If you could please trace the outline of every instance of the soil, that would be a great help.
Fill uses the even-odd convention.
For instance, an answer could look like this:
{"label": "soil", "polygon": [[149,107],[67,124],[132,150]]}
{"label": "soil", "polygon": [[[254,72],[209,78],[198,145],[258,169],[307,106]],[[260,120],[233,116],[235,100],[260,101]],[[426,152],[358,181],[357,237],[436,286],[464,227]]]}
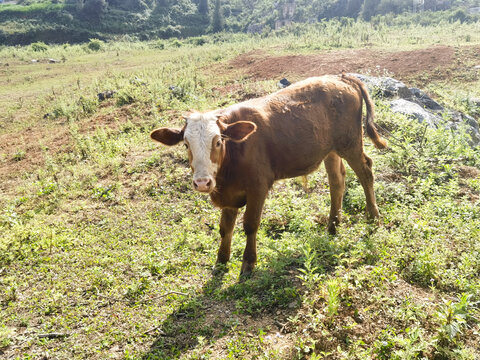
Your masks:
{"label": "soil", "polygon": [[430,48],[408,51],[390,52],[382,50],[356,49],[325,51],[316,54],[304,55],[268,56],[265,52],[258,50],[241,55],[230,62],[230,68],[237,69],[243,72],[248,78],[261,79],[280,79],[285,76],[290,80],[295,81],[305,77],[329,74],[339,74],[343,71],[348,72],[356,72],[378,76],[390,76],[403,81],[427,81],[421,79],[444,80],[456,75],[453,71],[458,71],[459,74],[474,67],[470,64],[475,61],[480,62],[480,47],[469,47],[459,48],[448,46],[435,46]]}

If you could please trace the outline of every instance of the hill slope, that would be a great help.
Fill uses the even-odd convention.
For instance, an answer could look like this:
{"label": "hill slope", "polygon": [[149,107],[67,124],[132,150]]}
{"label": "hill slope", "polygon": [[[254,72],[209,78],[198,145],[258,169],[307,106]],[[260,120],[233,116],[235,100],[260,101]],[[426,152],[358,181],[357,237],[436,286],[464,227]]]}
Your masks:
{"label": "hill slope", "polygon": [[[52,43],[73,43],[84,42],[91,38],[108,39],[132,39],[143,40],[174,37],[198,36],[212,31],[212,20],[215,9],[215,1],[197,0],[146,0],[88,0],[84,1],[68,0],[64,2],[43,0],[39,2],[24,2],[20,5],[0,5],[0,44],[12,45],[27,44],[37,41]],[[301,23],[315,22],[336,17],[360,18],[369,20],[375,15],[412,11],[410,1],[394,2],[387,0],[370,1],[353,0],[307,1],[303,0],[289,1],[278,1],[268,0],[256,1],[224,0],[218,13],[223,16],[219,29],[235,32],[243,32],[252,31],[269,33],[273,29],[292,22]],[[437,22],[442,18],[452,21],[469,22],[477,19],[463,10],[451,10],[433,15],[430,10],[447,10],[445,5],[439,6],[436,1],[431,1],[435,5],[426,6],[427,14],[417,16],[416,20],[405,20],[414,23],[420,21],[425,24]],[[474,3],[456,1],[447,3],[449,9],[459,5],[467,7]]]}

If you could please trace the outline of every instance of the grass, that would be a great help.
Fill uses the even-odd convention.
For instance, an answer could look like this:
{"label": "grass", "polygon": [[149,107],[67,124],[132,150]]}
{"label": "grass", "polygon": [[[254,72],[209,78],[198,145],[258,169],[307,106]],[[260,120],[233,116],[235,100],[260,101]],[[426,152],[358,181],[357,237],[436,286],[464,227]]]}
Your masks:
{"label": "grass", "polygon": [[[207,198],[190,190],[190,171],[182,148],[162,148],[148,140],[153,127],[181,123],[180,114],[191,109],[210,109],[234,103],[246,95],[270,92],[275,88],[276,79],[258,81],[229,67],[229,60],[241,53],[261,48],[271,54],[320,51],[306,44],[311,32],[265,39],[259,37],[197,46],[185,42],[178,48],[166,44],[162,50],[150,43],[105,43],[99,52],[91,52],[83,46],[48,46],[41,58],[66,57],[64,64],[30,63],[30,57],[39,55],[29,47],[0,49],[4,74],[0,86],[1,126],[0,267],[0,357],[23,359],[40,357],[47,353],[58,358],[191,359],[475,359],[479,357],[480,245],[480,150],[469,146],[464,133],[429,129],[390,112],[381,99],[377,99],[377,122],[393,134],[389,150],[380,152],[367,145],[367,151],[374,161],[377,197],[382,219],[378,224],[368,222],[364,215],[364,194],[353,172],[347,168],[347,190],[344,202],[344,221],[335,237],[325,233],[329,201],[325,170],[310,175],[305,190],[299,178],[276,183],[267,200],[258,239],[259,263],[253,277],[240,283],[238,277],[245,240],[238,222],[234,236],[231,261],[222,275],[211,275],[218,245],[218,212]],[[427,81],[427,89],[448,104],[465,111],[463,97],[480,97],[479,80],[457,77],[452,80]],[[447,43],[457,45],[448,26],[438,36]],[[114,98],[98,102],[98,91],[117,90]],[[421,38],[414,47],[430,46],[433,39]],[[245,92],[220,91],[235,83]],[[399,50],[410,46],[405,38],[396,45]],[[392,37],[386,37],[374,46],[383,47]],[[478,46],[473,24],[471,43]],[[383,30],[396,37],[398,28]],[[434,25],[424,33],[440,31]]]}

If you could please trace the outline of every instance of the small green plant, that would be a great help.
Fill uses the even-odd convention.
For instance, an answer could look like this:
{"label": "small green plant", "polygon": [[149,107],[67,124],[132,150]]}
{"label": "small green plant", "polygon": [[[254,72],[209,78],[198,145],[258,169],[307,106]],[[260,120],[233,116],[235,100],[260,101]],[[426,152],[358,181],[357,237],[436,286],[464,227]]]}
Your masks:
{"label": "small green plant", "polygon": [[79,98],[78,103],[78,104],[82,110],[82,112],[86,115],[88,115],[93,113],[96,111],[97,105],[98,104],[96,100],[92,100],[83,96]]}
{"label": "small green plant", "polygon": [[6,327],[7,326],[2,325],[0,328],[0,355],[2,352],[1,350],[9,346],[9,345],[12,341],[11,335],[13,334],[13,331]]}
{"label": "small green plant", "polygon": [[[305,337],[299,337],[296,341],[295,345],[294,346],[297,351],[297,354],[298,358],[305,358],[305,355],[311,353],[315,350],[315,346],[317,342],[318,341],[309,336]],[[315,355],[314,359],[317,356]]]}
{"label": "small green plant", "polygon": [[93,197],[104,201],[112,200],[114,197],[114,191],[116,187],[115,185],[109,185],[107,186],[101,186],[95,187],[92,191]]}
{"label": "small green plant", "polygon": [[373,345],[374,349],[374,353],[378,359],[384,360],[388,360],[392,358],[392,353],[394,349],[396,344],[395,339],[395,334],[393,330],[388,328],[381,331],[380,335]]}
{"label": "small green plant", "polygon": [[14,161],[20,161],[26,158],[26,152],[23,150],[17,150],[12,157]]}
{"label": "small green plant", "polygon": [[7,304],[10,302],[16,301],[17,299],[17,287],[18,287],[16,283],[14,283],[7,287],[4,292],[4,303]]}
{"label": "small green plant", "polygon": [[467,326],[467,321],[473,318],[472,311],[478,304],[478,302],[472,302],[472,294],[462,294],[457,302],[454,302],[450,300],[444,300],[435,314],[435,317],[439,326],[435,340],[435,347],[438,354],[448,359],[451,358],[452,354],[458,346],[460,342],[460,337]]}
{"label": "small green plant", "polygon": [[331,318],[338,314],[338,310],[340,305],[340,297],[341,287],[338,279],[332,279],[327,281],[326,285],[327,293],[327,316]]}
{"label": "small green plant", "polygon": [[319,266],[314,265],[318,260],[317,252],[311,248],[311,244],[306,244],[303,249],[305,260],[304,265],[303,263],[304,268],[297,269],[304,275],[297,275],[297,276],[309,290],[313,290],[317,285],[324,275],[318,272],[323,269]]}
{"label": "small green plant", "polygon": [[151,45],[151,46],[156,49],[162,50],[165,49],[165,42],[163,40],[159,40],[155,42]]}
{"label": "small green plant", "polygon": [[128,286],[125,295],[125,297],[131,300],[133,300],[137,299],[147,291],[149,287],[150,283],[149,279],[144,276],[139,279],[139,280]]}
{"label": "small green plant", "polygon": [[58,187],[57,183],[53,182],[52,182],[45,184],[37,193],[38,196],[41,196],[48,195],[54,192]]}

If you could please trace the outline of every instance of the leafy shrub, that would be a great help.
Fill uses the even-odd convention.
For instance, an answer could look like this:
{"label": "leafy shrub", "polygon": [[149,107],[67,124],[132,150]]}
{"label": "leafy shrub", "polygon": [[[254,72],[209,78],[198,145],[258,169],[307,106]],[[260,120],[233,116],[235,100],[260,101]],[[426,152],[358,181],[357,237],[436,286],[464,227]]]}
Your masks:
{"label": "leafy shrub", "polygon": [[93,38],[95,39],[90,39],[90,40],[87,46],[88,48],[89,49],[93,51],[98,51],[102,49],[104,42],[98,39],[97,39]]}
{"label": "leafy shrub", "polygon": [[96,100],[92,100],[84,97],[80,97],[78,101],[78,104],[81,109],[82,109],[83,113],[87,115],[92,113],[95,112],[97,106],[97,102]]}
{"label": "leafy shrub", "polygon": [[182,46],[182,42],[181,41],[177,39],[174,39],[170,41],[170,46],[178,48]]}
{"label": "leafy shrub", "polygon": [[41,42],[36,42],[31,44],[31,47],[33,51],[38,52],[44,52],[48,50],[48,46],[43,42],[39,41]]}
{"label": "leafy shrub", "polygon": [[164,41],[160,40],[159,40],[155,42],[151,45],[151,46],[156,49],[162,50],[165,49],[165,45]]}
{"label": "leafy shrub", "polygon": [[205,37],[201,36],[202,37],[193,37],[189,39],[188,38],[188,42],[192,44],[193,45],[197,46],[201,46],[207,43],[207,39]]}
{"label": "leafy shrub", "polygon": [[465,22],[467,18],[467,15],[464,9],[458,9],[449,16],[449,20],[450,22],[454,22],[458,21],[461,23]]}

